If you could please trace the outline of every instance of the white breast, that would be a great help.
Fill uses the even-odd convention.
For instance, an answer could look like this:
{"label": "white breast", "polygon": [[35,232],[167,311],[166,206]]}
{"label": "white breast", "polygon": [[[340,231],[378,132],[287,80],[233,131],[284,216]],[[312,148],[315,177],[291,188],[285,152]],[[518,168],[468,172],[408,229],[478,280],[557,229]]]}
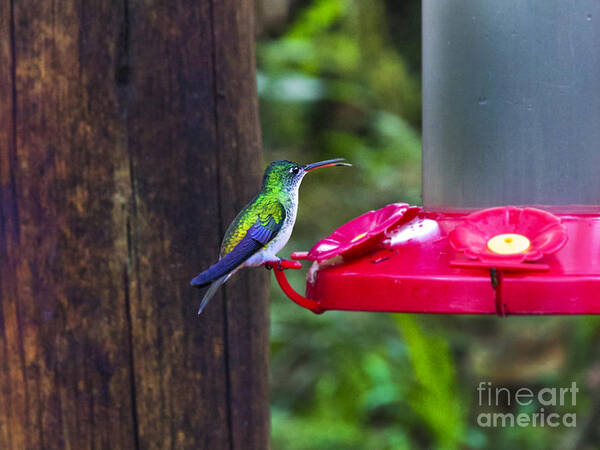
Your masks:
{"label": "white breast", "polygon": [[262,250],[257,253],[247,260],[245,266],[256,266],[261,264],[266,261],[277,260],[277,254],[288,242],[291,236],[296,219],[298,204],[298,190],[296,189],[286,206],[286,216],[281,228],[274,239]]}

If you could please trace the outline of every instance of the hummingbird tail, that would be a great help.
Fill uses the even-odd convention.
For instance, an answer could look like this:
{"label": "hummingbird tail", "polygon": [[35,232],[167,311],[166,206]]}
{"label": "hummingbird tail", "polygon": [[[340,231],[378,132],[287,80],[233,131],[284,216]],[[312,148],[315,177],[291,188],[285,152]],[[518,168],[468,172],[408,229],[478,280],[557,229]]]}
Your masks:
{"label": "hummingbird tail", "polygon": [[190,285],[197,288],[202,288],[209,285],[216,280],[221,277],[225,273],[219,265],[215,264],[195,277],[191,280]]}
{"label": "hummingbird tail", "polygon": [[211,284],[209,288],[205,294],[202,300],[200,307],[198,311],[198,315],[200,315],[210,300],[214,295],[219,287],[227,281],[232,274],[228,274],[219,278],[213,282]]}
{"label": "hummingbird tail", "polygon": [[190,284],[194,287],[201,288],[208,285],[222,277],[237,270],[246,260],[260,249],[264,245],[247,236],[236,246],[234,250],[224,256],[216,263],[195,277]]}
{"label": "hummingbird tail", "polygon": [[257,217],[257,223],[250,227],[241,241],[230,252],[225,255],[215,264],[195,277],[190,284],[195,287],[201,288],[210,284],[210,286],[204,296],[198,314],[202,312],[206,305],[215,293],[219,286],[223,284],[231,275],[244,266],[247,260],[255,254],[269,242],[273,238],[275,231],[268,228],[278,224],[271,218],[265,225]]}
{"label": "hummingbird tail", "polygon": [[204,296],[199,309],[198,314],[202,312],[219,287],[228,280],[231,275],[241,268],[244,262],[251,254],[242,253],[237,249],[222,258],[215,264],[195,277],[190,284],[194,287],[198,288],[209,287]]}

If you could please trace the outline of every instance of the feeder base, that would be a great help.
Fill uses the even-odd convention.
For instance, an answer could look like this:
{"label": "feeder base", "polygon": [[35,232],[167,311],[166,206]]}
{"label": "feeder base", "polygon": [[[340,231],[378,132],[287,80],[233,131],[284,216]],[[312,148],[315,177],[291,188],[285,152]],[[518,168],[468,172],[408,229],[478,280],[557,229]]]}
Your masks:
{"label": "feeder base", "polygon": [[448,235],[468,214],[458,213],[440,213],[428,211],[419,213],[394,239],[390,248],[376,250],[341,264],[321,267],[315,273],[314,282],[307,282],[306,296],[313,310],[345,310],[391,312],[463,314],[600,314],[600,214],[556,214],[565,226],[569,237],[567,244],[556,254],[547,256],[528,267],[497,267],[497,271],[501,272],[500,285],[494,286],[490,278],[490,268],[463,258],[449,246]]}

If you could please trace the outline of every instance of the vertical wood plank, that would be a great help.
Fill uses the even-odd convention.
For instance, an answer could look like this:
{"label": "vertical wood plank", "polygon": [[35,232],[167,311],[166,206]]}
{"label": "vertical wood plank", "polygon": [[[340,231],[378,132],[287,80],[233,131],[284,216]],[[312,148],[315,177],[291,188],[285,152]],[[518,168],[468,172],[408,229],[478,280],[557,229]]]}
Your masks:
{"label": "vertical wood plank", "polygon": [[[14,85],[13,30],[12,5],[10,0],[1,0],[0,5],[0,76],[0,96],[3,100],[0,105],[0,255],[0,287],[2,294],[0,306],[0,405],[6,405],[0,409],[0,443],[12,447],[25,446],[24,420],[16,420],[20,417],[24,419],[26,406],[24,385],[25,383],[19,350],[18,328],[16,320],[14,282],[9,286],[6,280],[14,271],[14,264],[8,265],[8,253],[17,231],[15,208],[14,177],[13,165],[15,149],[14,117]],[[6,237],[13,236],[10,243]]]}
{"label": "vertical wood plank", "polygon": [[135,263],[131,289],[131,303],[134,338],[135,368],[141,447],[146,448],[230,448],[227,399],[227,380],[223,329],[224,317],[211,311],[199,318],[196,313],[201,293],[190,288],[189,281],[199,269],[210,265],[217,254],[220,233],[218,216],[216,134],[210,4],[206,2],[149,0],[129,3],[130,33],[127,126],[135,200],[130,239]]}
{"label": "vertical wood plank", "polygon": [[0,138],[0,448],[268,448],[267,356],[268,344],[266,274],[259,270],[243,273],[215,298],[201,317],[195,315],[202,294],[188,286],[190,278],[215,260],[221,236],[228,223],[259,186],[261,170],[259,132],[256,102],[251,1],[195,2],[188,0],[106,0],[51,2],[0,0]]}
{"label": "vertical wood plank", "polygon": [[[218,120],[218,142],[220,161],[220,197],[234,201],[225,202],[221,214],[222,224],[228,225],[237,213],[258,190],[263,167],[252,154],[260,151],[261,143],[255,80],[242,74],[255,73],[253,1],[225,0],[213,2],[216,88],[216,108]],[[260,399],[268,398],[268,378],[264,376],[268,369],[268,353],[259,350],[268,347],[268,297],[265,271],[247,271],[237,273],[224,290],[227,324],[227,340],[232,343],[245,343],[230,345],[228,354],[229,374],[229,399],[233,448],[266,448],[269,437],[269,416]],[[251,150],[244,154],[241,149]]]}
{"label": "vertical wood plank", "polygon": [[11,141],[3,150],[2,167],[2,308],[5,333],[3,340],[9,354],[4,393],[9,399],[8,442],[0,444],[1,448],[79,448],[83,445],[101,448],[127,448],[133,446],[135,433],[132,414],[130,353],[127,345],[130,331],[126,319],[124,273],[127,267],[124,206],[119,183],[124,161],[118,144],[121,131],[113,75],[120,2],[38,2],[24,0],[9,3],[11,60],[10,84],[14,103],[10,122],[3,117],[2,128],[14,133]]}

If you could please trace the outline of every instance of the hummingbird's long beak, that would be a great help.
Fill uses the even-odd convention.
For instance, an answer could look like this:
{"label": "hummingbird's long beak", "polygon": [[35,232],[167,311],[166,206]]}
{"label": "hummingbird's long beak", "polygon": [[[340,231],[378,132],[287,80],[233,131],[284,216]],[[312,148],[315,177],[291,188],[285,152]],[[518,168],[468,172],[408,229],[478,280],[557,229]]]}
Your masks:
{"label": "hummingbird's long beak", "polygon": [[312,170],[325,167],[338,166],[352,166],[352,164],[345,162],[344,158],[335,158],[337,159],[332,159],[313,163],[305,165],[304,168],[305,171],[308,172]]}

